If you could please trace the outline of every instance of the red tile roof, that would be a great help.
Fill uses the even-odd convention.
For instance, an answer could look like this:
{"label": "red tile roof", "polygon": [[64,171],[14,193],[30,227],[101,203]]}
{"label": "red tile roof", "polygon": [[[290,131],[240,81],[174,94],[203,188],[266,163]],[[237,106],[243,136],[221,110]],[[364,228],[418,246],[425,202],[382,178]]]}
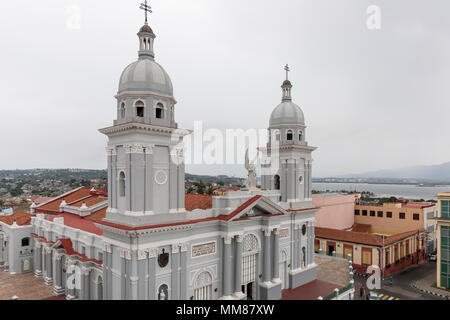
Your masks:
{"label": "red tile roof", "polygon": [[338,285],[317,279],[297,288],[284,290],[282,293],[282,300],[316,300],[320,296],[325,297],[332,293],[336,288],[340,289],[342,286]]}
{"label": "red tile roof", "polygon": [[[67,255],[71,256],[74,255],[81,257],[78,259],[82,262],[93,262],[101,266],[103,262],[95,259],[91,259],[89,258],[85,255],[75,251],[73,247],[71,239],[65,238],[61,238],[63,239],[58,239],[58,240],[66,251]],[[48,243],[53,245],[57,242],[48,241],[46,238],[33,233],[32,236],[35,238],[41,239],[43,242]]]}
{"label": "red tile roof", "polygon": [[63,199],[65,200],[68,205],[77,206],[81,207],[83,201],[86,201],[87,206],[91,206],[100,202],[107,200],[106,195],[107,197],[106,191],[100,188],[95,191],[91,191],[92,188],[88,187],[83,187],[67,194],[53,199],[53,200],[43,205],[37,207],[35,210],[36,213],[53,214],[59,214],[59,207]]}
{"label": "red tile roof", "polygon": [[102,261],[97,260],[95,259],[91,259],[89,258],[85,255],[75,251],[73,248],[72,241],[69,239],[58,239],[66,251],[66,254],[70,256],[73,255],[79,256],[80,258],[79,260],[82,262],[93,262],[99,265],[102,265]]}
{"label": "red tile roof", "polygon": [[[316,238],[321,238],[353,243],[370,245],[375,246],[383,246],[383,237],[379,235],[350,231],[332,229],[315,227],[315,234]],[[424,230],[413,230],[411,231],[387,237],[384,238],[384,245],[391,244],[409,237],[423,231]]]}
{"label": "red tile roof", "polygon": [[197,209],[207,210],[212,208],[212,197],[213,196],[209,195],[189,194],[185,194],[185,207],[187,211],[193,211]]}
{"label": "red tile roof", "polygon": [[15,219],[17,225],[20,226],[31,225],[31,219],[32,215],[29,214],[24,212],[17,212],[12,215],[6,216],[0,216],[0,222],[2,222],[9,225],[12,225]]}
{"label": "red tile roof", "polygon": [[355,224],[352,229],[353,232],[369,233],[371,229],[371,225],[361,224]]}
{"label": "red tile roof", "polygon": [[102,235],[103,233],[102,229],[98,228],[92,220],[88,220],[84,218],[74,214],[64,212],[58,215],[50,217],[48,220],[52,221],[56,218],[60,218],[60,217],[64,218],[64,225],[90,233],[98,235]]}
{"label": "red tile roof", "polygon": [[104,221],[97,221],[97,223],[103,225],[123,230],[133,231],[140,230],[152,229],[177,226],[188,225],[204,222],[213,221],[223,220],[221,221],[228,221],[250,206],[262,197],[261,194],[250,199],[244,203],[235,210],[229,214],[225,215],[220,215],[216,217],[184,221],[157,225],[152,225],[136,227],[131,227],[108,222]]}
{"label": "red tile roof", "polygon": [[402,205],[402,208],[412,208],[421,209],[431,207],[436,205],[437,204],[426,202],[409,202],[407,203]]}
{"label": "red tile roof", "polygon": [[37,197],[33,199],[30,204],[34,202],[37,205],[39,205],[49,201],[53,199],[52,198],[46,197]]}

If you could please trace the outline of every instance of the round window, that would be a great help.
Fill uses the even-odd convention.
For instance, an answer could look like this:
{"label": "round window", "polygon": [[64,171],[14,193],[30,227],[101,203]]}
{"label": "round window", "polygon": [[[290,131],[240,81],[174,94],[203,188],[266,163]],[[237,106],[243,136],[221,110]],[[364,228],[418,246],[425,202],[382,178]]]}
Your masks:
{"label": "round window", "polygon": [[302,183],[303,183],[303,176],[300,176],[299,178],[299,182]]}
{"label": "round window", "polygon": [[168,177],[167,173],[163,170],[158,170],[155,174],[155,182],[160,185],[163,185],[167,183],[168,179]]}

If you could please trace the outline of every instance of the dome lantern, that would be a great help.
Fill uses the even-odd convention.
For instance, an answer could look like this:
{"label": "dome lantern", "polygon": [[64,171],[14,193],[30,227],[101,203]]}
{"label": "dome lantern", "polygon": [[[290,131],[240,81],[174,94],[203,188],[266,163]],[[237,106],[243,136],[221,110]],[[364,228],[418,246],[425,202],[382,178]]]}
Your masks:
{"label": "dome lantern", "polygon": [[282,103],[277,106],[272,113],[270,120],[270,128],[275,127],[287,125],[301,126],[305,126],[304,114],[300,107],[294,103],[293,104],[291,93],[293,86],[288,77],[290,69],[288,64],[284,69],[286,72],[286,79],[281,86],[283,95],[282,96]]}
{"label": "dome lantern", "polygon": [[155,57],[153,49],[154,41],[156,37],[152,29],[148,24],[148,13],[152,13],[151,7],[147,4],[147,0],[141,4],[140,9],[145,10],[145,24],[141,28],[137,35],[138,35],[140,43],[139,59],[154,59]]}
{"label": "dome lantern", "polygon": [[282,85],[283,95],[282,101],[284,102],[287,101],[292,101],[291,92],[292,87],[293,87],[290,81],[289,82],[289,77],[288,77],[290,69],[288,63],[284,68],[286,72],[286,79],[283,83]]}

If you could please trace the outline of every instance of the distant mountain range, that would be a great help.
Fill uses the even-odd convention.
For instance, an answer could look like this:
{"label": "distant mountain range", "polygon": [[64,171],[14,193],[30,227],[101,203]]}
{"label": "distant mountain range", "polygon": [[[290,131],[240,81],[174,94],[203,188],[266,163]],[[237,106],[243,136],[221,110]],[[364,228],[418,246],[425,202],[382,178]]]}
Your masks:
{"label": "distant mountain range", "polygon": [[416,179],[420,180],[441,181],[450,182],[450,162],[449,162],[438,165],[422,166],[417,166],[405,168],[388,170],[382,170],[369,172],[358,174],[348,174],[339,177],[344,178],[366,178],[389,179]]}

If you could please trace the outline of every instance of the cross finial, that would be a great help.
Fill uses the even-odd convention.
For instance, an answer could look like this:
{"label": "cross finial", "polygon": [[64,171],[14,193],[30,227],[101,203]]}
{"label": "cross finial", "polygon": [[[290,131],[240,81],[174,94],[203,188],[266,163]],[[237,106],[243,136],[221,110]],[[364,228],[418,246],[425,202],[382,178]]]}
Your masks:
{"label": "cross finial", "polygon": [[290,68],[288,64],[287,63],[284,69],[286,72],[286,80],[288,80],[288,75],[290,71]]}
{"label": "cross finial", "polygon": [[141,9],[145,11],[145,24],[148,24],[148,13],[152,13],[151,7],[152,6],[148,5],[147,0],[145,0],[144,3],[141,3],[140,8]]}

